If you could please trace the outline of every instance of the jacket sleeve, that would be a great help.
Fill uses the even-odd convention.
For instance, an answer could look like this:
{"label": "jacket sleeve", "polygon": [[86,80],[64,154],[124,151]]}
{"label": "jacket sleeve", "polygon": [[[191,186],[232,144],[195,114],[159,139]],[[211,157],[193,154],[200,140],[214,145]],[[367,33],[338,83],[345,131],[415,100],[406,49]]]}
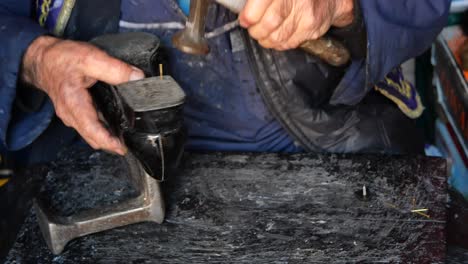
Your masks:
{"label": "jacket sleeve", "polygon": [[367,57],[363,59],[353,61],[342,81],[335,91],[331,100],[331,104],[340,104],[353,105],[359,103],[374,85],[385,78],[393,69],[412,57],[418,56],[428,49],[435,38],[446,24],[451,2],[451,0],[376,0],[360,0],[360,7],[367,34]]}
{"label": "jacket sleeve", "polygon": [[[22,148],[28,145],[36,139],[48,126],[54,114],[52,104],[47,100],[43,103],[34,111],[27,111],[17,107],[15,103],[17,95],[17,88],[23,54],[32,41],[39,36],[46,33],[41,27],[30,18],[31,8],[30,1],[22,0],[5,0],[0,5],[0,149],[17,150]],[[36,92],[31,94],[31,96],[37,96]]]}

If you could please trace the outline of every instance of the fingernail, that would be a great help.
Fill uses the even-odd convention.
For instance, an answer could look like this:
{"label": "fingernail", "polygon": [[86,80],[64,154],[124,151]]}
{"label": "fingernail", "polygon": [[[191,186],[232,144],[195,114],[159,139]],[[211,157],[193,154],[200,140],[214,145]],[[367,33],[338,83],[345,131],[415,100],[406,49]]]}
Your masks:
{"label": "fingernail", "polygon": [[114,155],[125,156],[127,152],[127,149],[125,148],[116,148],[118,149],[108,150],[103,150],[106,152]]}
{"label": "fingernail", "polygon": [[129,80],[130,81],[135,81],[140,80],[145,78],[145,76],[143,72],[139,69],[135,67],[131,67],[133,68],[133,70],[130,75]]}
{"label": "fingernail", "polygon": [[128,150],[128,148],[124,146],[122,146],[119,150],[119,154],[123,156],[125,156],[127,154]]}
{"label": "fingernail", "polygon": [[123,143],[119,141],[118,140],[118,144],[119,146],[117,151],[119,152],[117,153],[123,156],[127,154],[126,153],[128,152],[128,150],[124,143]]}
{"label": "fingernail", "polygon": [[243,28],[248,28],[249,26],[249,24],[240,19],[239,21],[239,25]]}

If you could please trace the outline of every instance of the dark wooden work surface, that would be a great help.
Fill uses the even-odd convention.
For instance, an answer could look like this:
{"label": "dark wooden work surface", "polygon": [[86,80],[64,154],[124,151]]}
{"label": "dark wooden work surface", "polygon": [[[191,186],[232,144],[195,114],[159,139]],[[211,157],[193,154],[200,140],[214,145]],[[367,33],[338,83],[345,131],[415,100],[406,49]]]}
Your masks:
{"label": "dark wooden work surface", "polygon": [[[28,217],[13,248],[8,255],[6,263],[217,263],[221,262],[246,263],[444,263],[446,252],[445,232],[447,191],[445,162],[437,159],[378,156],[343,156],[255,154],[187,154],[182,171],[172,177],[163,185],[167,206],[166,222],[162,224],[144,223],[116,229],[74,240],[68,245],[60,256],[53,256],[48,250],[42,238],[33,213]],[[120,160],[103,153],[93,153],[88,150],[76,150],[70,152],[51,167],[41,198],[59,213],[64,215],[102,204],[114,203],[134,194],[126,187],[124,167]],[[420,208],[429,208],[430,219],[410,211]],[[362,186],[368,189],[368,199],[362,197]]]}

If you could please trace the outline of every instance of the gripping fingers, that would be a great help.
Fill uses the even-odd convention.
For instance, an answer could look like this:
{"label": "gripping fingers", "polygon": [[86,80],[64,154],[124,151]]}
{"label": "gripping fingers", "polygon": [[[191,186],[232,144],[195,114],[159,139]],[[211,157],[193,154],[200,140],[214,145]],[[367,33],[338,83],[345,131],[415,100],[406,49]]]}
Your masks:
{"label": "gripping fingers", "polygon": [[298,27],[294,30],[295,27],[293,23],[284,23],[282,27],[272,34],[265,45],[267,45],[278,50],[285,50],[294,49],[298,47],[308,39],[313,39],[313,36],[309,36],[308,32],[302,28]]}
{"label": "gripping fingers", "polygon": [[87,120],[86,123],[82,123],[78,131],[83,138],[95,149],[101,149],[122,155],[124,155],[127,151],[123,145],[118,139],[114,137],[108,132],[94,115],[83,118],[84,121]]}
{"label": "gripping fingers", "polygon": [[126,148],[120,141],[120,140],[112,136],[106,128],[105,129],[98,117],[97,113],[93,106],[91,97],[84,89],[82,94],[74,96],[74,98],[80,98],[69,101],[68,105],[70,106],[70,113],[73,120],[72,125],[85,140],[95,149],[101,149],[123,155],[127,152]]}
{"label": "gripping fingers", "polygon": [[266,48],[272,48],[279,49],[287,43],[296,30],[296,24],[293,18],[290,16],[279,27],[267,37],[259,41],[260,45]]}
{"label": "gripping fingers", "polygon": [[265,13],[259,22],[248,29],[249,33],[251,37],[257,40],[261,40],[267,37],[280,26],[288,16],[288,13],[282,7],[281,1],[275,1],[270,5]]}
{"label": "gripping fingers", "polygon": [[92,48],[92,49],[84,59],[82,64],[80,68],[84,75],[100,81],[102,81],[112,85],[116,85],[131,81],[142,79],[145,77],[143,72],[139,69],[136,68],[117,59],[110,56],[103,51],[96,48]]}
{"label": "gripping fingers", "polygon": [[247,28],[248,28],[260,22],[266,11],[274,0],[248,0],[242,12],[240,13],[239,18],[240,23],[242,27]]}
{"label": "gripping fingers", "polygon": [[77,130],[80,134],[93,148],[97,149],[101,149],[117,153],[121,155],[125,155],[126,149],[120,141],[116,138],[111,135],[103,126],[100,122],[98,118],[97,113],[93,110],[86,111],[79,121],[77,125]]}

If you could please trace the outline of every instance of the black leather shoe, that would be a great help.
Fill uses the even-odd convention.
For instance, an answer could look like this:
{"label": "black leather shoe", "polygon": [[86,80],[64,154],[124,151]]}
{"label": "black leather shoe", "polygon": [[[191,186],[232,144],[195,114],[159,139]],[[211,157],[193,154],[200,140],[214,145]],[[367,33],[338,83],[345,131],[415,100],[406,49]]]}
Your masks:
{"label": "black leather shoe", "polygon": [[[182,109],[185,98],[185,93],[169,75],[162,78],[158,77],[150,78],[117,86],[113,86],[103,83],[98,83],[91,89],[91,93],[98,109],[102,114],[110,131],[117,137],[123,140],[131,153],[138,159],[149,175],[158,180],[163,181],[169,170],[176,168],[183,151],[186,139],[186,134],[183,125],[183,114]],[[144,33],[122,33],[124,34],[108,35],[94,39],[92,43],[106,51],[111,55],[137,67],[143,70],[147,77],[154,76],[159,64],[163,63],[161,54],[159,54],[159,40],[155,35]]]}

